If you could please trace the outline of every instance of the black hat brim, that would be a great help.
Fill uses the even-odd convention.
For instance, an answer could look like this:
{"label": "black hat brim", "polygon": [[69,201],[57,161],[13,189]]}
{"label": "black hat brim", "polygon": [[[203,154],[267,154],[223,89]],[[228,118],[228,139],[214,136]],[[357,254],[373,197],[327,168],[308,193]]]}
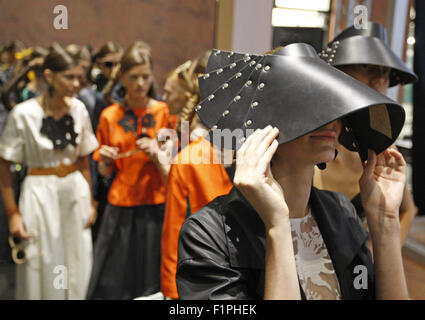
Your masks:
{"label": "black hat brim", "polygon": [[[253,130],[271,125],[280,129],[278,140],[280,144],[289,142],[314,131],[338,119],[344,119],[344,127],[339,141],[348,149],[359,152],[364,161],[367,157],[367,149],[373,149],[377,154],[383,151],[393,143],[401,131],[405,118],[404,110],[399,104],[340,71],[331,67],[317,56],[312,56],[310,46],[303,44],[291,44],[307,50],[303,57],[302,50],[294,55],[283,55],[291,50],[284,50],[277,55],[252,56],[240,55],[238,60],[210,72],[199,79],[201,98],[201,102],[196,108],[199,118],[208,128],[233,131],[239,129],[242,133],[240,144]],[[229,52],[212,52],[210,59],[220,59],[223,63],[227,63],[225,55],[229,56]]]}

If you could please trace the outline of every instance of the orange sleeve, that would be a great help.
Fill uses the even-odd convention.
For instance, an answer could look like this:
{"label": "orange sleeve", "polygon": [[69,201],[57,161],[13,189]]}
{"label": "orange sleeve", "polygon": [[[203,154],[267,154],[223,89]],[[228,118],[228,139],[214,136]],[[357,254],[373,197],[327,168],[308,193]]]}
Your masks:
{"label": "orange sleeve", "polygon": [[164,116],[163,120],[162,127],[166,128],[170,128],[170,126],[171,114],[170,116],[168,105],[166,105],[164,112]]}
{"label": "orange sleeve", "polygon": [[99,151],[102,145],[109,145],[109,127],[107,119],[104,115],[103,111],[100,117],[99,122],[97,129],[96,136],[99,144],[99,148],[93,153],[93,160],[100,162],[100,156]]}
{"label": "orange sleeve", "polygon": [[176,283],[177,258],[178,248],[178,238],[180,229],[186,218],[187,207],[187,190],[181,186],[180,181],[182,181],[179,172],[179,166],[172,164],[167,181],[165,214],[162,234],[161,247],[161,290],[165,296],[177,299],[178,295]]}
{"label": "orange sleeve", "polygon": [[175,130],[177,129],[178,120],[178,116],[176,115],[171,115],[170,113],[168,123],[168,127]]}

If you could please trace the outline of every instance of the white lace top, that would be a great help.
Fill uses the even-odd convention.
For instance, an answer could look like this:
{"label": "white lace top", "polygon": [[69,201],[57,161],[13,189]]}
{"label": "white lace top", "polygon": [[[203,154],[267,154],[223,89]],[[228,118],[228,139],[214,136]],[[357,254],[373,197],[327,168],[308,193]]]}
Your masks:
{"label": "white lace top", "polygon": [[305,217],[291,219],[291,224],[293,244],[296,264],[299,280],[305,294],[307,300],[340,300],[341,298],[339,283],[325,244],[318,227],[310,211]]}

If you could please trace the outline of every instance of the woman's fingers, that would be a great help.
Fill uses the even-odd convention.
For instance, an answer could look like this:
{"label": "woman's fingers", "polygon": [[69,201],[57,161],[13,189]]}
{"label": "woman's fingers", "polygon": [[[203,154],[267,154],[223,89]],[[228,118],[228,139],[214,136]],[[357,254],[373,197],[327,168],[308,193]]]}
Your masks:
{"label": "woman's fingers", "polygon": [[369,149],[368,152],[368,159],[366,165],[365,164],[364,169],[363,176],[365,177],[369,177],[373,175],[374,170],[377,163],[377,157],[375,152],[371,149]]}
{"label": "woman's fingers", "polygon": [[22,223],[19,227],[19,228],[16,234],[17,236],[25,240],[27,240],[31,238],[31,235],[26,231],[24,223]]}
{"label": "woman's fingers", "polygon": [[390,149],[392,150],[388,150],[390,155],[392,156],[395,162],[395,164],[397,168],[404,167],[406,166],[406,163],[404,158],[400,152],[394,149]]}
{"label": "woman's fingers", "polygon": [[87,222],[86,223],[85,227],[86,229],[93,225],[95,222],[97,218],[97,211],[96,207],[92,205],[91,208],[91,214]]}
{"label": "woman's fingers", "polygon": [[110,158],[115,159],[118,153],[118,148],[114,147],[104,146],[102,146],[100,150],[100,155]]}
{"label": "woman's fingers", "polygon": [[252,141],[249,145],[246,150],[246,153],[254,154],[258,155],[260,154],[262,155],[267,149],[275,137],[270,138],[272,134],[273,135],[277,136],[276,130],[278,129],[272,127],[269,125],[264,129],[258,132],[257,134],[253,135]]}
{"label": "woman's fingers", "polygon": [[279,133],[279,129],[269,126],[264,129],[258,129],[249,137],[241,148],[238,152],[237,157],[240,163],[242,159],[243,159],[251,164],[256,164],[263,156]]}
{"label": "woman's fingers", "polygon": [[260,160],[261,163],[269,165],[279,145],[278,141],[275,139],[274,139]]}
{"label": "woman's fingers", "polygon": [[136,145],[141,149],[149,149],[151,147],[152,143],[152,139],[144,137],[144,138],[139,139],[136,141]]}

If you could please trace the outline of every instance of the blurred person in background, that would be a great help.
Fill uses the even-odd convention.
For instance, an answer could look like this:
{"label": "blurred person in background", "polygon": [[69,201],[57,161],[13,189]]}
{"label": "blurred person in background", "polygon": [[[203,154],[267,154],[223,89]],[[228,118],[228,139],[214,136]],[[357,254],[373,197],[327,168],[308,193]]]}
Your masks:
{"label": "blurred person in background", "polygon": [[3,103],[10,111],[15,104],[16,104],[38,96],[45,93],[47,86],[44,80],[42,68],[44,60],[48,53],[48,50],[42,47],[37,46],[35,47],[28,48],[16,54],[19,66],[14,74],[13,78],[6,83],[1,90],[1,98]]}
{"label": "blurred person in background", "polygon": [[[191,142],[180,151],[171,166],[166,185],[166,205],[161,245],[161,290],[164,296],[173,299],[178,299],[176,282],[178,234],[186,218],[200,209],[215,198],[228,193],[232,187],[231,180],[222,163],[219,150],[214,149],[210,142],[206,140],[207,130],[200,122],[195,111],[195,107],[200,101],[198,81],[198,77],[204,74],[207,62],[212,51],[207,51],[198,57],[179,66],[168,76],[164,89],[164,98],[170,108],[170,113],[179,114],[179,123],[178,130],[179,134],[189,134],[186,130],[182,130],[181,125],[184,124],[190,128],[190,137]],[[188,164],[183,159],[189,159]]]}
{"label": "blurred person in background", "polygon": [[88,73],[90,69],[91,65],[91,54],[89,49],[88,46],[82,46],[74,44],[70,44],[65,47],[66,52],[70,54],[73,58],[77,60],[79,64],[82,68],[84,73],[84,77],[82,81],[81,88],[82,89],[83,89],[91,84],[88,80]]}
{"label": "blurred person in background", "polygon": [[[119,63],[122,56],[123,48],[117,43],[109,41],[100,47],[94,54],[92,58],[92,63],[85,73],[92,84],[82,89],[79,93],[78,98],[85,104],[90,116],[93,129],[96,132],[101,112],[109,105],[105,100],[103,90],[107,82],[111,80],[113,76],[119,70]],[[100,175],[97,168],[97,162],[91,157],[90,162],[92,181],[91,189],[96,202],[98,218],[92,228],[93,241],[96,241],[103,215],[107,202],[107,195],[114,176],[107,178]],[[74,48],[77,56],[83,56],[87,57],[84,47],[79,51]],[[86,63],[86,59],[80,59],[80,63]]]}
{"label": "blurred person in background", "polygon": [[119,79],[125,89],[125,98],[122,104],[114,104],[106,108],[101,114],[97,131],[97,136],[100,146],[93,156],[98,163],[98,168],[101,175],[107,177],[116,174],[108,194],[108,202],[95,245],[94,264],[87,299],[128,299],[155,294],[160,291],[160,249],[161,233],[164,213],[165,191],[165,178],[167,174],[158,159],[158,145],[157,136],[160,129],[168,126],[169,111],[167,105],[148,96],[153,80],[153,75],[150,52],[139,48],[129,48],[123,55],[120,64]]}

